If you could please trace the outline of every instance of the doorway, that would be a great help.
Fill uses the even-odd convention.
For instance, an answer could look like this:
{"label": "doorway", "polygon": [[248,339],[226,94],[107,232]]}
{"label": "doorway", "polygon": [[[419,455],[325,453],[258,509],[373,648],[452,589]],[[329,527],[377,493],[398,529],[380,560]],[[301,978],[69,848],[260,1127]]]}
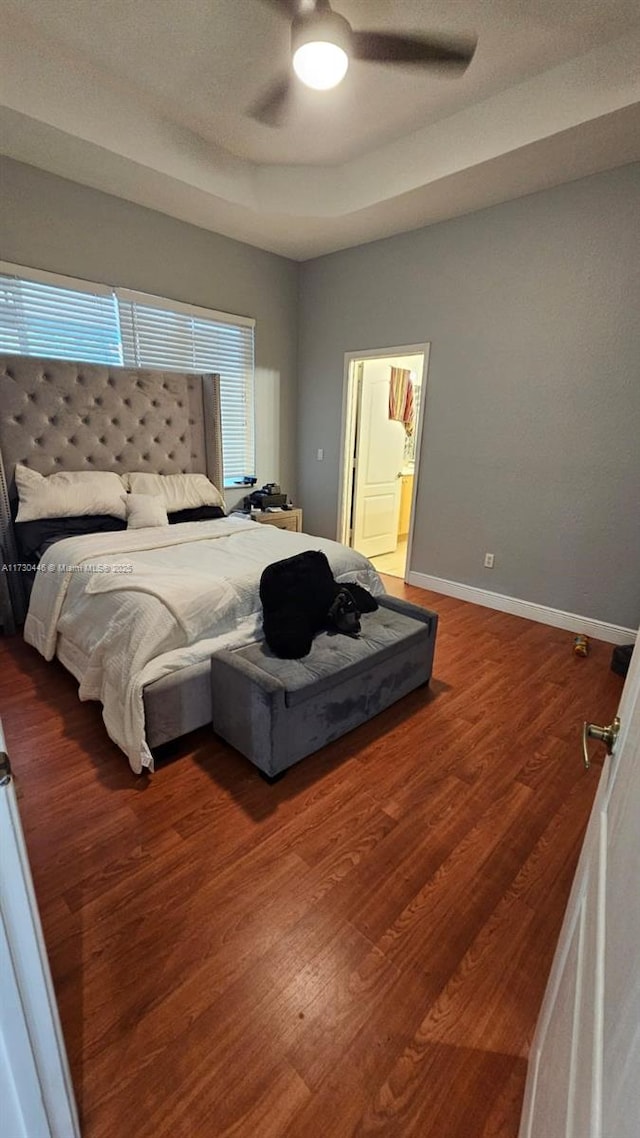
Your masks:
{"label": "doorway", "polygon": [[365,555],[379,572],[405,579],[409,567],[425,401],[425,390],[429,344],[421,344],[381,350],[347,354],[345,358],[345,379],[342,475],[337,539]]}

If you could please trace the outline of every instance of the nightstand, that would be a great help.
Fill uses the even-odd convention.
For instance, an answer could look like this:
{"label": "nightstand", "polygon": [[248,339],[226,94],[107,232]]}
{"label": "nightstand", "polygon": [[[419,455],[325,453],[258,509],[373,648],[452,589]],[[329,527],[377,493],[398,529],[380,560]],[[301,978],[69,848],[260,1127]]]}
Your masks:
{"label": "nightstand", "polygon": [[298,532],[302,532],[302,520],[303,512],[301,508],[293,508],[289,510],[283,510],[275,512],[261,511],[255,511],[251,513],[251,518],[261,524],[268,524],[284,530]]}

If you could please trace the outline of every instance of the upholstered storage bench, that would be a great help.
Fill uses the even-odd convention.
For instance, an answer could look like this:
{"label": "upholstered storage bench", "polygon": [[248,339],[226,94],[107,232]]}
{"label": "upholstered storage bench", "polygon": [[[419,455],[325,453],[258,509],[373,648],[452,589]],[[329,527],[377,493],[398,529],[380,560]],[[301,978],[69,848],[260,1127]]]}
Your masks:
{"label": "upholstered storage bench", "polygon": [[366,721],[430,679],[438,618],[435,613],[389,596],[383,596],[378,611],[362,616],[362,632],[358,638],[322,633],[316,637],[310,654],[300,661],[275,658],[263,640],[234,650],[228,648],[212,656],[211,664],[213,730],[253,762],[267,776],[273,778],[304,757]]}

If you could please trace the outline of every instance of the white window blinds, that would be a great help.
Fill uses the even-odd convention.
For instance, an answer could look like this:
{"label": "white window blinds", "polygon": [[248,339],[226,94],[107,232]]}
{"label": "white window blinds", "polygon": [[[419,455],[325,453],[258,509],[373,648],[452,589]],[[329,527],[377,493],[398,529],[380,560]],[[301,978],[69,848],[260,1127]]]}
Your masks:
{"label": "white window blinds", "polygon": [[79,359],[98,363],[123,364],[117,309],[113,290],[96,287],[62,287],[48,283],[43,279],[27,279],[0,274],[0,350],[8,353],[64,359]]}
{"label": "white window blinds", "polygon": [[125,365],[219,373],[221,386],[223,453],[225,483],[231,483],[255,472],[254,413],[254,321],[237,317],[233,322],[221,314],[116,289]]}
{"label": "white window blinds", "polygon": [[9,353],[172,370],[219,373],[221,388],[223,452],[225,485],[255,473],[254,402],[254,321],[133,292],[70,280],[31,270],[4,271],[10,266],[0,266],[0,350]]}

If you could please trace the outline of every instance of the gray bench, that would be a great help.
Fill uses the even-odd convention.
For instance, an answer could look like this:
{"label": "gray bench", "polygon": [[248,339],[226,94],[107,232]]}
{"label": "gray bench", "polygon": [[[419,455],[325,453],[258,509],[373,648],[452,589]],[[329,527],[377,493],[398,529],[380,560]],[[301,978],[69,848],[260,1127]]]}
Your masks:
{"label": "gray bench", "polygon": [[431,676],[438,617],[435,613],[390,596],[379,597],[380,609],[362,617],[362,632],[358,638],[322,633],[315,638],[311,652],[303,660],[283,660],[273,655],[263,640],[241,648],[222,650],[211,658],[213,730],[254,763],[268,779],[274,779],[294,763],[373,717],[420,685],[427,683]]}

